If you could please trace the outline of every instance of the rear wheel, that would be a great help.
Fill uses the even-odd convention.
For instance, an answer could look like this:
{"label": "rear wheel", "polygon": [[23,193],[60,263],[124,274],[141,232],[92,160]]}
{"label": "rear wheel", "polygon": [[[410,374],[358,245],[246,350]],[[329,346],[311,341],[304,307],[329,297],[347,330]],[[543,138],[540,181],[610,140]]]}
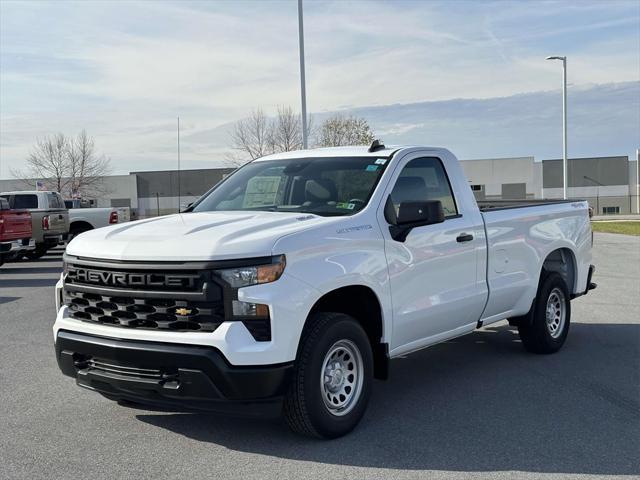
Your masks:
{"label": "rear wheel", "polygon": [[370,396],[373,373],[373,358],[368,337],[360,324],[351,317],[340,313],[323,313],[315,314],[303,334],[298,358],[296,362],[292,384],[284,402],[284,416],[291,429],[299,434],[324,438],[335,438],[346,434],[356,426],[364,414]]}
{"label": "rear wheel", "polygon": [[563,345],[569,332],[571,308],[568,289],[562,277],[556,273],[549,273],[542,278],[537,297],[535,301],[533,314],[530,322],[520,324],[518,328],[521,339],[525,348],[530,352],[545,354],[557,352]]}
{"label": "rear wheel", "polygon": [[69,234],[68,240],[70,241],[71,240],[76,236],[80,234],[93,229],[90,225],[83,223],[80,224],[72,225],[70,229]]}
{"label": "rear wheel", "polygon": [[48,248],[47,244],[43,243],[37,243],[35,249],[28,252],[25,255],[26,258],[32,260],[40,259],[42,257],[47,253],[48,249]]}

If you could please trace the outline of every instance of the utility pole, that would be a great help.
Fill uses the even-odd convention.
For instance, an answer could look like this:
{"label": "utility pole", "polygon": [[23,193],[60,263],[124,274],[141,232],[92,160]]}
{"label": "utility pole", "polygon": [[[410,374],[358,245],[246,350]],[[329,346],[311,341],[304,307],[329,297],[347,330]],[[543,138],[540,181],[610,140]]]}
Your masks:
{"label": "utility pole", "polygon": [[563,198],[567,199],[567,157],[567,65],[567,60],[566,56],[550,56],[545,58],[548,60],[561,60],[563,67],[563,88],[562,92],[563,112]]}
{"label": "utility pole", "polygon": [[299,35],[300,74],[301,88],[301,108],[303,149],[308,149],[308,141],[306,101],[306,90],[304,48],[303,12],[302,0],[298,0],[298,13]]}
{"label": "utility pole", "polygon": [[180,213],[181,207],[180,209],[181,195],[181,170],[180,147],[180,119],[178,115],[177,120],[177,151],[178,173],[178,209],[178,213]]}
{"label": "utility pole", "polygon": [[567,80],[566,59],[566,55],[563,59],[563,92],[562,96],[563,102],[563,197],[566,201],[567,197],[568,175],[567,141]]}

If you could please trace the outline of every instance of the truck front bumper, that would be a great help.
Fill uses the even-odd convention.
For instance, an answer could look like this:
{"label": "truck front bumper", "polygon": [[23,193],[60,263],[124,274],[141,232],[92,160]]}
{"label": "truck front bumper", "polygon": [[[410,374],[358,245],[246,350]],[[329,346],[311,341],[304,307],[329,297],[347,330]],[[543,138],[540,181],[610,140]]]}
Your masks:
{"label": "truck front bumper", "polygon": [[65,375],[75,378],[79,386],[96,391],[113,400],[126,400],[149,405],[181,410],[213,411],[253,416],[274,415],[280,412],[282,400],[288,386],[292,369],[292,363],[269,365],[236,367],[229,364],[215,347],[115,339],[61,330],[57,334],[55,347],[58,365]]}

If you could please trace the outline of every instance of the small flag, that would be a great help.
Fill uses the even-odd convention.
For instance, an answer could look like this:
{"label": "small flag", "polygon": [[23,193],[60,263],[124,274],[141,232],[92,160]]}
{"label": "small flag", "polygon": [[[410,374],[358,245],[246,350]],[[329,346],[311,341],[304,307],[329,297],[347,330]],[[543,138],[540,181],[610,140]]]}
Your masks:
{"label": "small flag", "polygon": [[45,186],[43,181],[37,180],[36,183],[36,189],[37,191],[41,191],[45,190]]}

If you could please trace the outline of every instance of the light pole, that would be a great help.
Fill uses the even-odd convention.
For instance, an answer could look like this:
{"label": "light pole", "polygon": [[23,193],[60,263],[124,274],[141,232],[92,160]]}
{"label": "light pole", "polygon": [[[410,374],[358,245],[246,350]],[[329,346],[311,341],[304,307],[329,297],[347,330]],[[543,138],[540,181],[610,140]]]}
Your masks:
{"label": "light pole", "polygon": [[180,146],[180,119],[178,115],[177,120],[177,156],[178,170],[177,174],[178,180],[178,206],[177,213],[180,213],[181,207],[180,209],[181,187],[181,169]]}
{"label": "light pole", "polygon": [[563,198],[567,200],[567,104],[566,100],[567,86],[566,63],[566,56],[548,56],[545,60],[561,60],[563,67],[563,88],[562,92],[563,110]]}
{"label": "light pole", "polygon": [[304,50],[304,41],[303,18],[303,9],[302,0],[298,0],[298,13],[299,35],[299,45],[300,67],[301,95],[301,107],[303,147],[304,149],[308,149],[307,115],[306,110],[306,96]]}

